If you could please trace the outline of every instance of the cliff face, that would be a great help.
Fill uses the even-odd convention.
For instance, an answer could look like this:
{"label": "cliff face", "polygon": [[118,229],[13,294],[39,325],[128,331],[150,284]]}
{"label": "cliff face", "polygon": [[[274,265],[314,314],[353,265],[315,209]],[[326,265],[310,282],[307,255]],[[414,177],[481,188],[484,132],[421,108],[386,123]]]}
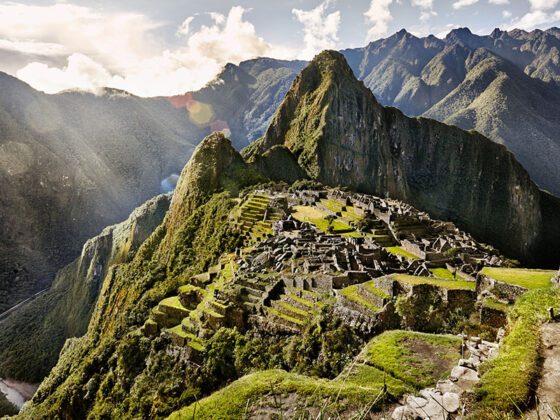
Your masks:
{"label": "cliff face", "polygon": [[134,211],[126,221],[106,228],[97,236],[87,241],[83,247],[80,257],[58,272],[51,288],[44,294],[20,308],[6,319],[0,322],[0,376],[14,378],[32,382],[40,381],[55,364],[62,346],[67,338],[81,336],[86,332],[93,308],[98,298],[101,284],[110,266],[130,261],[140,246],[162,222],[169,206],[170,196],[160,195],[148,201]]}
{"label": "cliff face", "polygon": [[253,155],[261,153],[276,145],[283,144],[291,151],[309,176],[330,185],[343,185],[359,191],[401,199],[439,218],[452,220],[481,240],[494,244],[508,254],[532,262],[540,261],[543,244],[543,232],[548,228],[541,209],[542,194],[510,152],[477,133],[464,131],[432,120],[408,118],[395,108],[383,108],[375,99],[370,90],[357,80],[341,54],[331,51],[319,54],[296,79],[263,138],[252,150]]}

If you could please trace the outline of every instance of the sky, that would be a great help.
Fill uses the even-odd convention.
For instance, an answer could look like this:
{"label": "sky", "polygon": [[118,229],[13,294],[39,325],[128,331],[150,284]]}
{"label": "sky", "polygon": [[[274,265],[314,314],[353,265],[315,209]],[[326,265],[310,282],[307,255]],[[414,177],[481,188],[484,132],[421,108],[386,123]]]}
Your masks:
{"label": "sky", "polygon": [[560,0],[274,0],[240,0],[231,2],[223,0],[82,0],[66,1],[40,0],[21,2],[0,0],[0,70],[15,76],[39,90],[50,94],[70,89],[94,91],[106,86],[122,89],[140,96],[166,96],[198,89],[216,77],[224,65],[262,56],[289,59],[309,59],[323,49],[340,49],[365,46],[368,42],[389,36],[403,28],[418,36],[435,35],[442,38],[454,27],[468,27],[476,34],[489,34],[494,28],[531,30],[560,26]]}

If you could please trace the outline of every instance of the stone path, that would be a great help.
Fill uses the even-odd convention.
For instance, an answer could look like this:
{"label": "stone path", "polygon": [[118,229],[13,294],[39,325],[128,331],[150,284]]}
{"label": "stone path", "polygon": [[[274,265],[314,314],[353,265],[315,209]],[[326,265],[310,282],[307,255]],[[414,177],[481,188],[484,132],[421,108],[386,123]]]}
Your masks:
{"label": "stone path", "polygon": [[560,323],[546,323],[541,328],[542,356],[544,360],[541,374],[541,378],[536,393],[538,406],[528,414],[527,419],[535,419],[560,420]]}
{"label": "stone path", "polygon": [[473,389],[479,380],[478,368],[481,363],[495,356],[498,350],[498,343],[488,342],[472,336],[465,341],[464,350],[470,357],[460,359],[458,365],[454,367],[448,379],[439,381],[434,388],[428,388],[421,390],[417,396],[407,396],[405,404],[396,408],[390,417],[394,420],[415,420],[419,418],[426,420],[447,420],[451,414],[463,414],[463,405],[461,401],[461,395]]}

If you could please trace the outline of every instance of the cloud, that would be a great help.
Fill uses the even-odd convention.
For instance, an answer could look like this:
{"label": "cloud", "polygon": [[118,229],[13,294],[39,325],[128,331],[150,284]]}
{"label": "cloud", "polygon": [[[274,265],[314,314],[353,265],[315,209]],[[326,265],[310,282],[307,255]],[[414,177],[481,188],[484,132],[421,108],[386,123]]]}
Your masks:
{"label": "cloud", "polygon": [[507,29],[513,29],[517,28],[527,30],[532,30],[542,25],[555,23],[556,22],[560,22],[560,10],[550,13],[548,13],[542,10],[535,10],[525,14],[520,18],[515,19],[509,24]]}
{"label": "cloud", "polygon": [[122,89],[141,96],[173,95],[200,88],[217,75],[227,62],[238,63],[243,60],[265,55],[285,58],[294,56],[292,51],[268,43],[257,35],[255,28],[244,16],[247,10],[241,7],[232,7],[226,15],[211,13],[212,25],[202,25],[196,32],[191,29],[196,16],[186,18],[176,31],[183,43],[177,48],[167,49],[154,37],[154,30],[163,25],[141,15],[126,13],[102,13],[90,8],[65,4],[58,4],[50,6],[33,6],[11,3],[0,5],[0,48],[10,48],[19,52],[38,51],[47,46],[47,50],[59,57],[57,62],[34,61],[15,72],[17,76],[36,88],[51,93],[66,89],[77,88],[93,91],[104,86]]}
{"label": "cloud", "polygon": [[508,19],[512,17],[512,12],[508,10],[503,10],[502,13],[502,17],[506,19]]}
{"label": "cloud", "polygon": [[392,0],[371,0],[368,10],[364,14],[367,20],[371,25],[368,31],[366,41],[368,42],[373,41],[387,34],[389,27],[389,22],[391,22],[393,18],[390,9],[390,5],[392,4]]}
{"label": "cloud", "polygon": [[303,30],[304,36],[304,48],[299,58],[308,59],[322,50],[336,48],[338,44],[338,32],[340,25],[340,12],[336,11],[327,13],[332,1],[327,0],[315,8],[307,11],[293,8],[292,12],[300,23],[304,26]]}
{"label": "cloud", "polygon": [[479,0],[459,0],[455,2],[452,4],[453,8],[457,10],[462,8],[470,6],[475,4],[478,3]]}
{"label": "cloud", "polygon": [[491,4],[498,5],[508,5],[510,2],[510,0],[489,0],[490,5]]}
{"label": "cloud", "polygon": [[433,9],[433,0],[411,0],[411,5],[415,7],[420,7],[421,11],[420,19],[421,21],[425,21],[429,19],[429,18],[433,16],[437,16],[437,14]]}
{"label": "cloud", "polygon": [[190,16],[182,22],[182,23],[177,31],[177,34],[180,35],[186,36],[189,34],[190,30],[190,26],[195,17],[194,16]]}
{"label": "cloud", "polygon": [[63,90],[72,89],[78,87],[85,90],[94,91],[103,86],[111,83],[111,75],[101,64],[97,63],[90,58],[82,54],[74,53],[68,57],[67,65],[61,69],[37,62],[31,63],[18,71],[17,77],[33,85],[42,86],[45,93],[55,93]]}
{"label": "cloud", "polygon": [[531,10],[536,11],[543,10],[541,11],[553,9],[554,8],[559,4],[560,0],[529,0],[531,6]]}
{"label": "cloud", "polygon": [[446,24],[443,28],[438,28],[436,33],[435,36],[440,39],[444,39],[449,33],[451,30],[459,28],[459,25],[448,23],[450,24]]}

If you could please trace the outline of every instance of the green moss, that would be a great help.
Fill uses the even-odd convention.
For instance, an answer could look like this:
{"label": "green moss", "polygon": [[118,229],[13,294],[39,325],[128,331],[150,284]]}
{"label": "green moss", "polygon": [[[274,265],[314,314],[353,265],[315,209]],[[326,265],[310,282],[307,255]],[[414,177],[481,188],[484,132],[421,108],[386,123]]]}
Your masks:
{"label": "green moss", "polygon": [[481,366],[482,373],[478,395],[484,409],[495,409],[503,412],[514,411],[528,403],[539,371],[539,351],[539,328],[549,317],[548,308],[560,306],[560,290],[544,289],[530,291],[519,297],[516,303],[509,313],[510,325],[510,332],[505,338],[495,359],[486,363]]}
{"label": "green moss", "polygon": [[418,260],[419,258],[409,252],[398,246],[394,246],[390,247],[386,247],[385,249],[389,252],[395,255],[403,256],[404,257],[411,260]]}
{"label": "green moss", "polygon": [[481,270],[481,273],[496,280],[530,289],[546,288],[551,287],[551,279],[556,273],[555,271],[549,270],[526,269],[518,268],[496,268],[486,267]]}
{"label": "green moss", "polygon": [[459,280],[446,280],[430,277],[414,276],[403,274],[395,274],[390,276],[397,281],[413,285],[428,284],[436,286],[450,290],[475,290],[477,284],[473,281]]}
{"label": "green moss", "polygon": [[394,377],[416,388],[421,388],[435,385],[438,380],[447,377],[452,367],[456,365],[460,357],[461,339],[455,336],[402,331],[395,330],[385,332],[370,341],[362,353],[362,360],[366,363],[388,373]]}

